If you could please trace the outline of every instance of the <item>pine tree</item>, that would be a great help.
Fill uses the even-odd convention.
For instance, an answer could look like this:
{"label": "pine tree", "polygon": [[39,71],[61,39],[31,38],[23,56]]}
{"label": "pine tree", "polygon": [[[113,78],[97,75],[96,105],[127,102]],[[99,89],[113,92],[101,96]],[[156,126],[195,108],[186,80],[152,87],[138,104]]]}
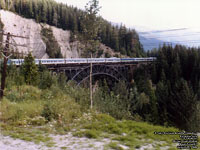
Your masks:
{"label": "pine tree", "polygon": [[99,44],[98,33],[100,26],[100,20],[97,15],[100,9],[99,5],[99,1],[97,0],[91,0],[86,4],[85,9],[86,13],[83,14],[82,19],[83,34],[85,38],[86,42],[85,41],[86,51],[86,55],[90,54],[95,53],[97,52],[99,48]]}
{"label": "pine tree", "polygon": [[156,94],[158,105],[158,112],[160,117],[159,118],[159,123],[162,125],[167,125],[169,124],[168,113],[167,109],[168,107],[169,94],[167,85],[163,82],[165,81],[160,81],[157,85],[156,90]]}
{"label": "pine tree", "polygon": [[195,109],[196,103],[197,105],[196,97],[194,94],[192,89],[190,88],[185,80],[181,79],[182,80],[177,81],[173,92],[173,100],[172,98],[169,104],[171,109],[171,118],[178,128],[185,129],[189,130],[192,117],[194,115]]}
{"label": "pine tree", "polygon": [[25,56],[24,62],[21,67],[21,70],[24,77],[26,83],[30,85],[37,85],[38,79],[38,68],[35,63],[34,59],[31,53],[30,52],[26,58]]}
{"label": "pine tree", "polygon": [[55,9],[53,9],[52,13],[53,11],[53,23],[52,21],[53,25],[55,25],[57,28],[58,24],[58,15]]}

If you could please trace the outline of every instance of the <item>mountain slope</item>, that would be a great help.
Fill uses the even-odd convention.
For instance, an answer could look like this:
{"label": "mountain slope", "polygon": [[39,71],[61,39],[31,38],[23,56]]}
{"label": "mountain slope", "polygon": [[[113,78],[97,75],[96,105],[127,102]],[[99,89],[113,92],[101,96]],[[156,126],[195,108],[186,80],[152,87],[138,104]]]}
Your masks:
{"label": "mountain slope", "polygon": [[[26,18],[33,19],[38,23],[43,23],[70,31],[71,36],[73,40],[76,36],[75,40],[84,41],[83,32],[84,34],[84,26],[87,24],[84,18],[88,15],[85,11],[75,8],[72,6],[68,6],[65,4],[57,3],[53,0],[10,0],[8,5],[7,0],[0,0],[0,9],[9,10],[17,14]],[[101,28],[98,29],[98,40],[105,46],[109,47],[115,51],[127,56],[136,57],[143,56],[144,53],[141,45],[139,39],[137,32],[133,29],[127,29],[124,25],[116,26],[113,25],[109,22],[104,19],[100,16],[96,16],[96,19],[99,19],[101,22]],[[101,54],[101,51],[97,53]]]}
{"label": "mountain slope", "polygon": [[[80,41],[72,41],[70,40],[71,36],[71,32],[68,30],[64,30],[56,27],[41,23],[37,23],[32,19],[27,19],[8,11],[0,10],[0,19],[4,26],[3,28],[4,32],[9,32],[12,34],[18,35],[26,37],[29,37],[29,39],[15,38],[14,37],[11,41],[11,48],[15,51],[26,53],[30,52],[37,58],[49,58],[49,54],[47,52],[48,46],[44,39],[45,38],[48,40],[53,39],[53,46],[57,44],[58,48],[54,50],[61,49],[60,50],[60,52],[63,58],[77,58],[82,56],[82,52],[83,46]],[[119,53],[115,52],[110,48],[106,46],[102,43],[100,46],[102,50],[102,54],[101,57],[105,57],[106,53],[110,56],[120,55]],[[43,37],[41,32],[45,29],[47,29],[51,30],[52,34],[52,35],[47,37]],[[14,46],[12,45],[17,45],[15,44],[20,45],[22,46]],[[5,42],[6,38],[4,35],[4,40]],[[24,46],[29,46],[27,47]]]}

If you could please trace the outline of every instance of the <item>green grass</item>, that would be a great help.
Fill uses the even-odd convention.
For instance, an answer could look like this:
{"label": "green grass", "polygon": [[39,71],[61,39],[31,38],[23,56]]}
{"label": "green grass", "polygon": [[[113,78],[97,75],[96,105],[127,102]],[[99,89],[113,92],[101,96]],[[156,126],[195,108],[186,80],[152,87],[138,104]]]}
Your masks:
{"label": "green grass", "polygon": [[0,111],[2,115],[0,116],[0,120],[9,124],[12,124],[16,126],[21,126],[34,125],[36,126],[43,125],[55,119],[60,126],[65,126],[65,130],[66,130],[66,126],[73,122],[74,119],[78,118],[81,114],[80,105],[76,103],[74,99],[64,93],[59,89],[55,87],[53,87],[48,90],[44,90],[42,91],[35,87],[31,86],[21,86],[17,87],[15,86],[8,91],[6,91],[6,95],[0,104]]}
{"label": "green grass", "polygon": [[38,128],[34,128],[28,127],[27,128],[21,127],[12,126],[7,124],[0,124],[1,126],[3,136],[4,135],[8,135],[12,137],[12,138],[19,139],[27,141],[32,141],[36,143],[37,144],[41,143],[39,142],[47,143],[51,141],[53,139],[48,136],[48,133],[47,133],[43,131]]}
{"label": "green grass", "polygon": [[[179,139],[179,135],[162,135],[154,134],[154,132],[177,132],[179,129],[152,125],[144,122],[139,122],[128,120],[123,120],[119,121],[108,115],[98,113],[93,110],[89,111],[83,110],[81,105],[74,101],[79,99],[73,96],[73,98],[56,87],[53,87],[47,90],[39,90],[37,87],[28,86],[14,87],[11,90],[6,92],[6,96],[0,104],[0,113],[1,111],[0,119],[3,123],[0,124],[3,135],[9,135],[14,138],[18,138],[27,141],[32,141],[38,144],[42,142],[49,147],[53,147],[55,144],[48,135],[49,133],[64,134],[72,130],[74,136],[83,137],[100,140],[106,138],[112,140],[106,147],[113,149],[122,149],[119,144],[127,146],[131,149],[135,149],[147,144],[152,144],[155,149],[168,146],[172,149],[174,149],[174,143],[171,141]],[[23,92],[19,94],[20,91],[24,91]]]}
{"label": "green grass", "polygon": [[[91,138],[102,138],[106,137],[111,139],[112,140],[117,141],[118,144],[121,144],[129,147],[132,149],[140,147],[145,144],[152,143],[150,144],[154,143],[154,145],[159,145],[154,147],[158,149],[158,146],[163,146],[158,144],[161,141],[167,142],[165,143],[172,148],[174,147],[172,141],[176,139],[180,139],[178,135],[158,135],[154,134],[155,131],[160,132],[166,132],[170,131],[172,132],[176,132],[179,130],[175,128],[168,128],[160,126],[151,125],[147,123],[143,122],[137,122],[128,120],[118,121],[108,115],[102,114],[94,114],[93,113],[91,121],[85,121],[84,123],[80,119],[81,123],[79,129],[80,130],[78,130],[74,132],[74,136],[83,137],[83,136]],[[119,148],[115,143],[117,142],[110,142],[112,143],[108,145],[114,149],[118,149]]]}
{"label": "green grass", "polygon": [[101,133],[96,130],[86,130],[84,131],[79,131],[74,133],[73,136],[81,137],[94,138],[98,138],[98,134]]}
{"label": "green grass", "polygon": [[117,144],[119,143],[113,142],[109,143],[108,145],[111,149],[118,150],[122,150],[124,149]]}

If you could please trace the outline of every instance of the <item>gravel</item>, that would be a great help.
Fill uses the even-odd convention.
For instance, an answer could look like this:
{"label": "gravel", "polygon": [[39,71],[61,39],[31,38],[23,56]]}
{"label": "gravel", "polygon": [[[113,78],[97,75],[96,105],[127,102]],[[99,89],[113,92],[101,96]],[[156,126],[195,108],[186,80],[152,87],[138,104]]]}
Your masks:
{"label": "gravel", "polygon": [[52,136],[53,142],[53,147],[47,147],[44,143],[42,144],[36,144],[33,142],[24,141],[19,139],[14,139],[8,136],[6,136],[0,135],[0,150],[41,150],[39,149],[46,150],[59,150],[63,149],[72,150],[103,150],[105,145],[109,144],[110,140],[108,139],[103,139],[101,140],[84,138],[72,137],[74,136],[70,133],[69,133],[65,135],[50,135],[51,138]]}

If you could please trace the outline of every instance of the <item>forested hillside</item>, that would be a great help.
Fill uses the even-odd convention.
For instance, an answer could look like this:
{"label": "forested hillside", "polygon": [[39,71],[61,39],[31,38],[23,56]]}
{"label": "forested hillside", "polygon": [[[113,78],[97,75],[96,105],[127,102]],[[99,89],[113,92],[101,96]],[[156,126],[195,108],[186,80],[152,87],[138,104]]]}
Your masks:
{"label": "forested hillside", "polygon": [[[84,17],[86,14],[86,12],[65,4],[57,3],[53,0],[10,0],[8,4],[8,0],[0,0],[0,8],[9,10],[27,18],[32,18],[36,20],[36,22],[40,22],[55,26],[63,29],[72,31],[73,38],[78,38],[78,40],[82,40],[82,34],[84,29],[83,25],[87,23],[84,22]],[[117,52],[119,52],[124,55],[127,55],[133,57],[137,56],[138,57],[143,55],[143,49],[139,41],[139,37],[135,30],[127,29],[124,25],[116,26],[113,25],[109,22],[100,17],[97,18],[101,21],[101,27],[98,32],[98,40],[107,46],[111,47],[113,49]]]}
{"label": "forested hillside", "polygon": [[[139,113],[145,120],[149,120],[157,123],[163,125],[172,125],[185,130],[200,131],[200,80],[200,48],[187,48],[180,45],[176,45],[173,49],[173,46],[165,45],[158,50],[148,53],[149,56],[156,56],[158,61],[150,66],[144,66],[138,69],[135,74],[135,79],[138,90],[141,94],[141,92],[145,93],[149,99],[149,101],[142,101],[138,107],[135,112]],[[149,119],[149,113],[151,114]]]}

